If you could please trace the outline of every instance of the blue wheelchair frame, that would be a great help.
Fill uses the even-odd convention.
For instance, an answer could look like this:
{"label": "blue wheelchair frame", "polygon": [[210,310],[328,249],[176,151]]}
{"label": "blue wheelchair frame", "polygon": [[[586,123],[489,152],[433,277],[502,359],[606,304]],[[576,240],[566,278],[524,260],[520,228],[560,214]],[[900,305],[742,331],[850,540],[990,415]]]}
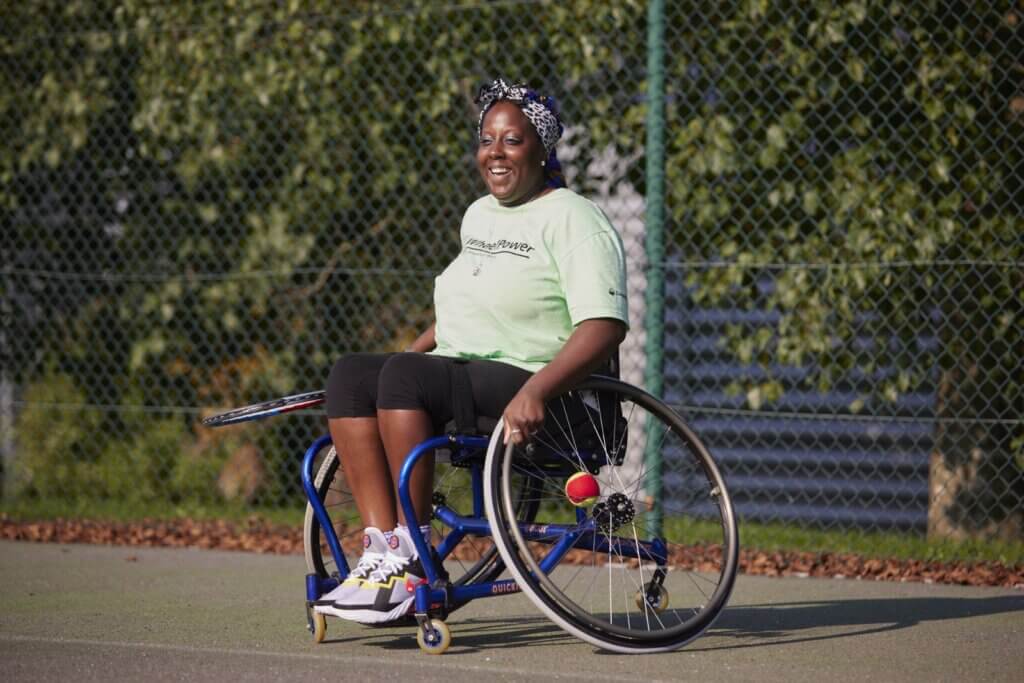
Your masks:
{"label": "blue wheelchair frame", "polygon": [[[415,613],[421,624],[429,619],[430,608],[441,604],[444,615],[456,606],[477,598],[499,596],[521,591],[514,578],[464,585],[449,585],[441,579],[432,553],[420,530],[409,492],[409,481],[414,467],[425,454],[439,448],[452,447],[452,462],[456,463],[488,447],[488,437],[450,434],[426,439],[411,450],[399,472],[398,497],[414,544],[426,575],[426,581],[417,586],[415,592]],[[619,557],[653,561],[662,567],[667,563],[668,551],[663,539],[637,543],[633,538],[625,542],[599,530],[596,521],[578,507],[576,524],[518,524],[524,540],[551,544],[551,548],[538,565],[544,573],[551,572],[572,548],[579,547],[594,552],[613,552]],[[350,569],[329,516],[316,491],[313,468],[316,455],[331,442],[331,436],[325,435],[316,440],[306,451],[302,466],[302,484],[338,569],[338,576],[322,577],[312,573],[306,576],[307,613],[313,602],[340,584],[348,575]],[[437,548],[436,557],[442,562],[468,534],[491,536],[491,526],[484,513],[483,488],[485,484],[482,465],[473,464],[471,468],[473,517],[465,517],[443,504],[435,507],[433,516],[451,529]],[[308,614],[312,628],[312,616]]]}

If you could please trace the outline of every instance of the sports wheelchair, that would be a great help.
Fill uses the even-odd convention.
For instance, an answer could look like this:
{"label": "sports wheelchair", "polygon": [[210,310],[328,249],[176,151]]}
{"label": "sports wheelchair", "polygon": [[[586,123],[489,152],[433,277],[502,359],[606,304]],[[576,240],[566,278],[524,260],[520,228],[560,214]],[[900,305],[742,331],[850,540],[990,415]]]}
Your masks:
{"label": "sports wheelchair", "polygon": [[[675,650],[705,632],[727,603],[738,568],[738,533],[732,503],[723,478],[709,451],[675,411],[654,396],[619,380],[595,376],[547,404],[544,425],[525,446],[503,445],[503,424],[494,420],[478,420],[473,434],[452,432],[420,442],[408,455],[399,475],[398,496],[426,575],[424,582],[413,587],[417,642],[424,652],[441,655],[453,642],[447,616],[474,599],[522,592],[556,625],[590,644],[619,653],[648,653]],[[302,465],[302,482],[308,501],[303,530],[306,563],[306,610],[308,626],[317,644],[325,640],[326,616],[313,610],[313,603],[344,580],[350,571],[344,550],[361,551],[362,526],[329,435],[308,447]],[[435,452],[435,491],[432,502],[433,548],[423,538],[409,494],[410,473],[429,452]],[[247,407],[208,419],[206,424],[229,424],[320,404],[322,391]],[[584,495],[573,495],[566,482],[581,472],[592,478]]]}

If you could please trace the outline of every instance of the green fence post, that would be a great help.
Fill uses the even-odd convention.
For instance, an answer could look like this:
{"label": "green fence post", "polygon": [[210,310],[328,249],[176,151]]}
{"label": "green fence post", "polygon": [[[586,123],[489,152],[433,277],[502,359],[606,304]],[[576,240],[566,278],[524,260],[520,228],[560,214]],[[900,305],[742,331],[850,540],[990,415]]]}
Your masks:
{"label": "green fence post", "polygon": [[[664,0],[650,0],[648,8],[648,32],[647,105],[645,154],[646,198],[645,233],[645,250],[647,262],[647,276],[645,298],[645,387],[648,392],[660,399],[663,388],[663,367],[664,245],[665,123],[664,80]],[[662,532],[663,513],[662,500],[662,462],[660,449],[661,435],[654,425],[649,424],[644,459],[647,472],[645,487],[651,511],[648,522],[653,533],[660,536]]]}

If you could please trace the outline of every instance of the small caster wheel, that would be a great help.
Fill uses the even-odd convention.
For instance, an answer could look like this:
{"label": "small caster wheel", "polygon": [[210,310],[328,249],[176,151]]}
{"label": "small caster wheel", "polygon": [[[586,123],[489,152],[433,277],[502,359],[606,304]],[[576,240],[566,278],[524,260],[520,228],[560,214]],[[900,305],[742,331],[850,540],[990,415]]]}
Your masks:
{"label": "small caster wheel", "polygon": [[423,626],[418,628],[417,633],[417,642],[421,650],[429,654],[438,655],[442,654],[447,651],[451,643],[451,633],[449,627],[442,621],[438,619],[431,619],[429,627]]}
{"label": "small caster wheel", "polygon": [[659,614],[665,611],[669,605],[669,592],[662,586],[648,583],[643,590],[636,593],[635,600],[638,608],[644,611],[645,607]]}
{"label": "small caster wheel", "polygon": [[314,612],[312,616],[313,622],[313,637],[314,643],[319,644],[324,641],[326,634],[326,620],[324,614],[316,612]]}

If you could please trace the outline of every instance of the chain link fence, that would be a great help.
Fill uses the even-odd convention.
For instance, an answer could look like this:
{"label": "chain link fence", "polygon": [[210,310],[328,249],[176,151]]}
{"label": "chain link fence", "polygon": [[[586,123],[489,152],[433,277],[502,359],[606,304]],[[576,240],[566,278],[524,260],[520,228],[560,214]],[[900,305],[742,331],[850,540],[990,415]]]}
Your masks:
{"label": "chain link fence", "polygon": [[[623,235],[629,257],[632,330],[622,352],[624,379],[642,385],[647,367],[660,367],[664,395],[708,442],[722,464],[743,520],[849,530],[897,530],[943,538],[1024,538],[1024,339],[1024,168],[1024,8],[1019,3],[899,2],[666,2],[661,15],[642,1],[372,2],[98,2],[14,2],[0,11],[0,215],[2,219],[0,416],[4,504],[125,502],[163,511],[190,504],[299,508],[298,459],[325,427],[320,414],[295,415],[216,431],[202,428],[200,418],[220,409],[321,387],[333,359],[350,350],[400,350],[429,322],[433,277],[457,254],[460,213],[484,191],[473,164],[476,87],[497,75],[527,82],[559,99],[569,128],[559,148],[570,186],[600,203]],[[665,224],[663,257],[647,258],[645,150],[649,32],[652,20],[664,23]],[[651,305],[665,326],[651,344],[644,321]],[[664,293],[647,291],[648,275],[664,274]]]}

